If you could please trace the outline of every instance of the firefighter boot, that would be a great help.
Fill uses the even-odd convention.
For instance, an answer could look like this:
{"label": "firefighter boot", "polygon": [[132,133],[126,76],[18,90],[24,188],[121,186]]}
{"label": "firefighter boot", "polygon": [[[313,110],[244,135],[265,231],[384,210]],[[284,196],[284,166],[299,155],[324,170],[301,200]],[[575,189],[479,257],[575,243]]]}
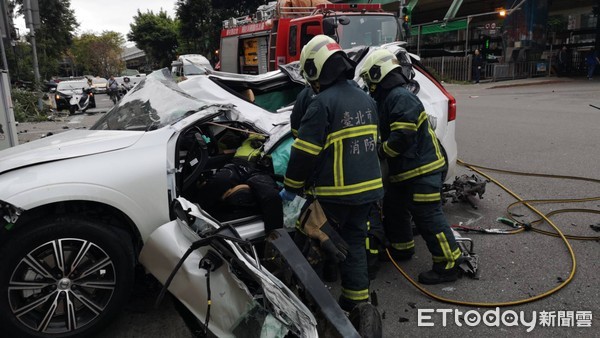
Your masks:
{"label": "firefighter boot", "polygon": [[430,285],[457,281],[458,277],[458,271],[456,265],[449,269],[445,269],[444,266],[440,266],[434,263],[432,270],[420,273],[418,276],[418,281],[423,284]]}

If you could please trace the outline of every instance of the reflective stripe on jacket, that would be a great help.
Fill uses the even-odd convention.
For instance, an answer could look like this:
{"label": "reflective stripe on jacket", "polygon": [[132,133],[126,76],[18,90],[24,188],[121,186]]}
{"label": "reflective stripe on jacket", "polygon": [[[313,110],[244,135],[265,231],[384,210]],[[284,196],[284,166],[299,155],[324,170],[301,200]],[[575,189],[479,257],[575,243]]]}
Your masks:
{"label": "reflective stripe on jacket", "polygon": [[298,136],[293,145],[284,183],[286,189],[296,192],[303,190],[307,193],[316,195],[320,200],[344,204],[364,204],[380,199],[383,195],[383,189],[380,169],[376,146],[378,136],[376,107],[375,103],[369,96],[350,81],[341,81],[321,92],[313,98],[301,121],[298,131]]}
{"label": "reflective stripe on jacket", "polygon": [[383,150],[388,158],[389,170],[389,178],[391,183],[401,182],[416,177],[439,172],[444,170],[446,164],[440,144],[434,132],[429,123],[427,115],[421,102],[418,97],[399,85],[398,87],[392,89],[384,99],[378,105]]}

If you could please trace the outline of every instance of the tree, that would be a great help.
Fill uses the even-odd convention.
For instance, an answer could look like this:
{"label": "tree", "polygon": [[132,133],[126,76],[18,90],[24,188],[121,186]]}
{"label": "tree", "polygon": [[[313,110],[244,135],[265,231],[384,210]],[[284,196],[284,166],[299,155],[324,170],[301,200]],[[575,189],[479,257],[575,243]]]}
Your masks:
{"label": "tree", "polygon": [[85,74],[101,75],[106,78],[112,74],[118,74],[124,69],[124,65],[121,59],[122,47],[124,40],[121,34],[113,31],[104,31],[100,36],[89,33],[85,33],[74,39],[72,51],[77,67]]}
{"label": "tree", "polygon": [[[40,71],[40,75],[43,79],[47,79],[58,73],[60,64],[62,62],[64,53],[68,50],[71,45],[75,30],[79,25],[76,20],[74,12],[70,7],[70,0],[39,0],[41,28],[36,29],[36,41],[38,53],[38,60]],[[14,5],[18,5],[18,14],[23,15],[23,0],[12,0]]]}
{"label": "tree", "polygon": [[259,0],[250,0],[236,1],[228,0],[224,1],[206,0],[178,0],[176,4],[176,14],[179,24],[179,33],[181,40],[179,53],[200,53],[210,58],[219,47],[220,41],[220,32],[222,28],[222,22],[231,17],[237,17],[254,14],[259,6],[267,2]]}
{"label": "tree", "polygon": [[9,71],[12,80],[21,80],[33,82],[34,78],[32,63],[32,52],[31,45],[27,43],[19,41],[16,41],[13,47],[10,43],[5,43],[5,47]]}
{"label": "tree", "polygon": [[159,68],[169,66],[171,61],[175,59],[175,54],[178,44],[177,27],[177,23],[166,14],[162,9],[157,15],[150,11],[142,13],[138,10],[137,14],[134,18],[134,22],[130,26],[131,31],[127,35],[128,40],[134,41],[137,47],[146,53],[154,67]]}

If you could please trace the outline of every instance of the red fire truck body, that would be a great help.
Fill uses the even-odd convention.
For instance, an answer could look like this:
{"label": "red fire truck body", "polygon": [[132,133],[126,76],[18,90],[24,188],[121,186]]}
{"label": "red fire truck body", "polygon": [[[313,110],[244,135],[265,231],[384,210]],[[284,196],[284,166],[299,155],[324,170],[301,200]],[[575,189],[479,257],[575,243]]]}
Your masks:
{"label": "red fire truck body", "polygon": [[336,38],[344,49],[362,45],[371,46],[401,40],[401,31],[399,21],[393,13],[383,11],[380,4],[322,4],[315,7],[291,7],[279,8],[276,3],[260,6],[254,18],[245,17],[239,18],[232,18],[223,22],[224,27],[221,33],[221,41],[219,55],[221,71],[246,74],[260,74],[277,69],[279,65],[299,60],[302,48],[314,35],[325,34]]}

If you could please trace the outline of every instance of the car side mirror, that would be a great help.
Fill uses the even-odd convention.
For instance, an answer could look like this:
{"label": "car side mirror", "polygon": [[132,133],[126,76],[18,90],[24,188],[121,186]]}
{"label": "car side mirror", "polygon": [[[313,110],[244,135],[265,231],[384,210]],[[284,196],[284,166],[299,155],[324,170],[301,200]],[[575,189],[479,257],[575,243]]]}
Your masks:
{"label": "car side mirror", "polygon": [[328,17],[330,18],[325,18],[323,21],[323,34],[328,35],[326,36],[331,36],[335,35],[336,27],[337,29],[337,24],[334,18]]}

